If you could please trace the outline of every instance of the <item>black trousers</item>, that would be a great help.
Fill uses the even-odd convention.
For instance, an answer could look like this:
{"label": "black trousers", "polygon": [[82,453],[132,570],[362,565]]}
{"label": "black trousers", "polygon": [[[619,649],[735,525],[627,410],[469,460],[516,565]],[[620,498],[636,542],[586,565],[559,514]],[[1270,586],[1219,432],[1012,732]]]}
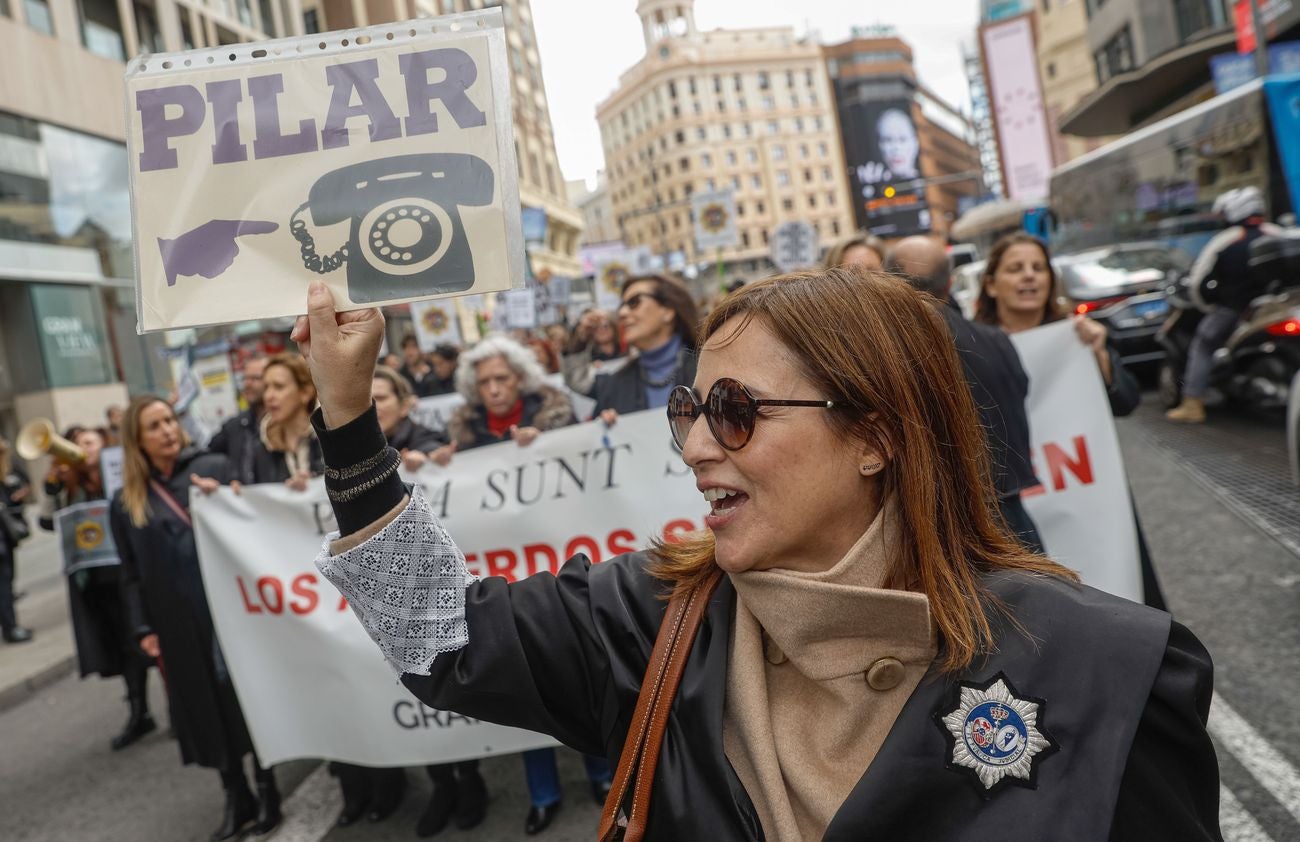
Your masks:
{"label": "black trousers", "polygon": [[17,621],[14,606],[13,582],[15,574],[14,553],[8,545],[6,537],[0,535],[0,629],[8,631],[17,626]]}

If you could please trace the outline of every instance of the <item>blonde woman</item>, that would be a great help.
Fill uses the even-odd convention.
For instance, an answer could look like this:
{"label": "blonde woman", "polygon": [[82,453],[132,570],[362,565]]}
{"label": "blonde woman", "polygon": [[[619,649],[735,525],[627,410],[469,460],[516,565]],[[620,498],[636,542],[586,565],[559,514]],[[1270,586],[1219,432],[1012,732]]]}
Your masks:
{"label": "blonde woman", "polygon": [[[247,727],[217,640],[202,581],[189,510],[191,483],[210,488],[229,479],[228,458],[192,448],[170,404],[154,395],[133,398],[123,417],[122,434],[125,462],[123,486],[111,503],[110,523],[121,561],[121,581],[130,625],[145,655],[163,660],[172,721],[183,763],[217,769],[227,798],[221,826],[211,835],[214,842],[238,837],[248,830],[265,834],[280,821],[280,798],[272,772],[258,763]],[[243,774],[243,756],[252,752],[258,795],[255,799]]]}

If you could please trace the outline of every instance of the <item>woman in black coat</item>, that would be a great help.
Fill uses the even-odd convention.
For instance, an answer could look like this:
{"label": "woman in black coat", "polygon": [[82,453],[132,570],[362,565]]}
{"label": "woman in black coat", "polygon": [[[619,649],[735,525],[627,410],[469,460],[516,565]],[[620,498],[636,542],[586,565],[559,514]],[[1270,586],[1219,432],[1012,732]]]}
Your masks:
{"label": "woman in black coat", "polygon": [[380,421],[381,428],[390,445],[402,455],[404,467],[409,471],[417,471],[427,460],[431,453],[448,442],[445,435],[421,425],[410,418],[410,413],[417,400],[408,381],[398,372],[380,364],[376,367],[372,382],[372,395]]}
{"label": "woman in black coat", "polygon": [[184,762],[218,770],[227,797],[222,824],[212,835],[213,840],[233,839],[250,830],[261,835],[280,823],[280,799],[272,772],[252,758],[259,796],[255,800],[244,775],[242,759],[254,750],[247,726],[216,636],[205,593],[189,511],[190,484],[195,480],[210,488],[229,479],[227,457],[190,448],[171,405],[158,397],[143,396],[132,399],[123,421],[124,484],[111,503],[110,522],[121,561],[121,580],[129,621],[145,655],[160,659],[166,679],[172,723]]}
{"label": "woman in black coat", "polygon": [[637,351],[636,356],[615,372],[597,375],[593,392],[597,402],[594,412],[608,424],[613,424],[619,414],[664,406],[674,386],[692,383],[695,373],[698,314],[689,290],[679,281],[664,275],[649,275],[630,278],[623,286],[617,316],[626,343]]}
{"label": "woman in black coat", "polygon": [[[974,321],[999,327],[1009,334],[1068,318],[1058,296],[1058,282],[1047,245],[1029,234],[1017,233],[1002,237],[992,248],[985,267]],[[1115,417],[1126,417],[1137,408],[1141,401],[1140,383],[1124,365],[1118,351],[1110,341],[1105,325],[1082,315],[1073,315],[1078,338],[1093,352],[1106,389],[1109,404]],[[1160,610],[1166,607],[1134,501],[1130,493],[1145,603]]]}
{"label": "woman in black coat", "polygon": [[[77,571],[68,576],[69,605],[81,677],[97,674],[105,678],[121,675],[126,686],[129,714],[126,726],[110,743],[113,750],[123,749],[155,730],[156,726],[148,708],[147,683],[150,660],[141,652],[123,609],[120,565],[105,565]],[[72,505],[105,499],[100,466],[100,455],[106,440],[105,433],[99,429],[73,426],[63,436],[81,448],[85,455],[84,463],[73,465],[57,462],[44,479],[45,492],[54,512]],[[54,530],[53,518],[41,517],[41,528]]]}
{"label": "woman in black coat", "polygon": [[[686,664],[674,701],[652,728],[664,738],[650,788],[607,803],[605,817],[649,803],[645,839],[989,840],[1217,840],[1218,771],[1206,725],[1213,669],[1204,646],[1167,614],[1078,584],[1072,572],[1021,547],[998,517],[983,437],[969,389],[933,387],[963,381],[947,329],[928,301],[897,278],[836,270],[768,278],[727,297],[705,324],[697,380],[673,394],[666,421],[703,502],[705,531],[596,564],[583,557],[515,582],[467,576],[462,555],[417,488],[408,498],[368,403],[368,382],[355,376],[356,360],[372,359],[383,333],[378,310],[338,313],[320,286],[295,330],[322,392],[322,411],[313,417],[332,476],[326,478],[343,538],[321,551],[317,566],[352,602],[362,624],[417,698],[437,708],[549,733],[575,748],[630,760],[645,722],[636,707],[657,679],[646,667],[671,593],[693,597],[704,619],[692,644],[675,648]],[[364,601],[378,575],[404,602]],[[421,589],[430,598],[410,602],[408,589]]]}

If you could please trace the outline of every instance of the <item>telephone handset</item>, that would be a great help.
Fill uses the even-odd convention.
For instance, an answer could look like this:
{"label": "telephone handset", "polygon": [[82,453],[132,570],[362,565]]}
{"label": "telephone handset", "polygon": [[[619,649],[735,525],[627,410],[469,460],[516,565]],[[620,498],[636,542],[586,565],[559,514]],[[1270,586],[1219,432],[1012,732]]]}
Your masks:
{"label": "telephone handset", "polygon": [[[458,207],[490,204],[494,191],[494,172],[482,158],[466,153],[433,153],[390,157],[352,165],[324,174],[310,189],[308,199],[290,218],[290,231],[299,243],[305,268],[321,275],[347,264],[348,296],[357,303],[466,291],[474,285],[473,259]],[[320,257],[301,214],[310,208],[313,224],[324,227],[352,218],[349,241],[332,254]]]}

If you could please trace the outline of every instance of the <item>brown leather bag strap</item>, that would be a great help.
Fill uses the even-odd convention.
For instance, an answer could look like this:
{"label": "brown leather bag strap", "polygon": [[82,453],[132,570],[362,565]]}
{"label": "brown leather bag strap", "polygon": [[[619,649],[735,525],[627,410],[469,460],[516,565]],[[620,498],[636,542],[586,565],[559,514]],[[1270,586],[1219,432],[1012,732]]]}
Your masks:
{"label": "brown leather bag strap", "polygon": [[[643,681],[637,705],[611,789],[602,812],[597,838],[605,842],[620,838],[628,842],[641,842],[648,820],[650,800],[659,753],[673,702],[695,639],[711,598],[722,578],[721,570],[714,568],[707,577],[691,590],[672,599],[665,613]],[[619,813],[633,779],[635,779],[632,802],[624,829],[619,826]]]}

